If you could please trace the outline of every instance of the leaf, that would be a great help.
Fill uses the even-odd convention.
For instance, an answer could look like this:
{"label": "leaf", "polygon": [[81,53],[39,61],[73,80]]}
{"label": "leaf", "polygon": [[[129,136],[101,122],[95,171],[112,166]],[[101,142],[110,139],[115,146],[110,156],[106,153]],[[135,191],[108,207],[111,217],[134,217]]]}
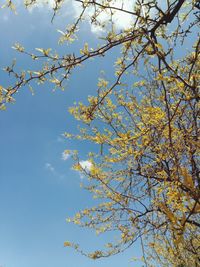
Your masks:
{"label": "leaf", "polygon": [[67,241],[64,242],[64,247],[68,247],[72,245],[71,242]]}
{"label": "leaf", "polygon": [[198,203],[197,203],[194,210],[195,213],[200,213],[200,204]]}
{"label": "leaf", "polygon": [[183,234],[179,234],[179,236],[178,234],[175,240],[174,238],[174,244],[177,246],[184,241]]}
{"label": "leaf", "polygon": [[176,223],[177,221],[177,219],[171,210],[167,207],[165,203],[161,202],[160,204],[159,202],[159,207],[161,208],[168,218],[172,223]]}
{"label": "leaf", "polygon": [[187,168],[183,167],[182,168],[182,175],[184,179],[184,181],[183,181],[185,186],[188,188],[193,189],[195,189],[194,184],[192,177],[188,172]]}

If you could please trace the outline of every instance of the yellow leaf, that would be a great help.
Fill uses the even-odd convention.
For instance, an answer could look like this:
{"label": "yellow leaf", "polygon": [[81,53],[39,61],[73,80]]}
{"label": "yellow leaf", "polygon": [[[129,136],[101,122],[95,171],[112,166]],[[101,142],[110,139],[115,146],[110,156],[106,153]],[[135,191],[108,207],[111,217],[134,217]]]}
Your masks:
{"label": "yellow leaf", "polygon": [[165,204],[166,203],[160,203],[159,205],[161,209],[162,211],[163,209],[163,211],[171,222],[174,223],[176,223],[177,219],[173,213]]}
{"label": "yellow leaf", "polygon": [[71,242],[67,241],[64,242],[64,247],[66,247],[71,246]]}
{"label": "yellow leaf", "polygon": [[184,185],[189,188],[192,189],[194,189],[194,185],[192,177],[188,172],[187,168],[183,167],[182,168],[182,175],[184,179]]}
{"label": "yellow leaf", "polygon": [[195,213],[200,213],[200,204],[197,203],[194,210]]}
{"label": "yellow leaf", "polygon": [[179,236],[178,234],[175,240],[174,238],[174,244],[177,246],[181,243],[183,242],[183,236],[181,233]]}

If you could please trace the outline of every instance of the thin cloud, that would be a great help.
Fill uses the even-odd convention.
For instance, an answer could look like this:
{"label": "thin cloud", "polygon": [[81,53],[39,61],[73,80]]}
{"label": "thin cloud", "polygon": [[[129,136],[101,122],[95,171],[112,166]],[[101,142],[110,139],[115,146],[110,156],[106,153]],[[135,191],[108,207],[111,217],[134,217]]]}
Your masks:
{"label": "thin cloud", "polygon": [[49,171],[53,173],[55,173],[55,169],[52,165],[51,163],[45,163],[45,168]]}
{"label": "thin cloud", "polygon": [[70,157],[70,155],[68,151],[66,151],[62,152],[62,154],[61,159],[65,161],[69,159]]}
{"label": "thin cloud", "polygon": [[65,140],[63,136],[62,135],[57,137],[56,142],[61,143],[63,143]]}
{"label": "thin cloud", "polygon": [[66,175],[62,173],[61,173],[57,170],[56,169],[51,163],[47,162],[46,164],[45,162],[45,169],[53,175],[54,178],[55,176],[57,180],[60,181],[64,180],[66,177]]}

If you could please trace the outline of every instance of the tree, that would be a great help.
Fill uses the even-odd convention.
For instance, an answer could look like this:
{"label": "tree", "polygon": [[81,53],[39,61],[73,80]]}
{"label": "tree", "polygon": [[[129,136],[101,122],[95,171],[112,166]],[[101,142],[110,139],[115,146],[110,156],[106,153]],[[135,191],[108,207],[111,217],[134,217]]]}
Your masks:
{"label": "tree", "polygon": [[[16,44],[15,49],[35,60],[41,60],[44,64],[40,70],[17,73],[14,64],[5,70],[16,78],[16,84],[6,88],[1,87],[1,108],[5,107],[6,102],[12,101],[14,94],[24,86],[30,86],[34,80],[44,83],[48,81],[59,87],[63,87],[65,82],[75,68],[89,59],[103,56],[111,52],[113,48],[118,47],[122,50],[115,62],[115,82],[111,83],[103,78],[99,79],[96,94],[88,99],[87,106],[81,103],[69,110],[72,115],[84,125],[77,136],[66,132],[66,137],[87,140],[98,145],[100,150],[96,153],[91,152],[87,155],[91,166],[87,168],[80,163],[77,152],[71,152],[75,161],[74,168],[89,178],[85,186],[98,200],[98,204],[94,207],[81,211],[69,220],[84,227],[90,227],[101,233],[113,230],[119,232],[119,241],[106,244],[106,250],[98,250],[88,254],[82,251],[77,244],[66,241],[64,246],[70,246],[94,259],[105,257],[118,253],[131,246],[136,240],[140,238],[144,256],[145,266],[154,266],[155,262],[163,266],[200,266],[200,197],[199,156],[199,128],[198,124],[200,68],[199,53],[200,41],[197,29],[199,22],[199,1],[176,0],[172,1],[135,1],[133,5],[127,10],[125,1],[85,1],[77,0],[80,4],[80,14],[77,20],[61,34],[60,42],[73,42],[76,38],[76,33],[85,16],[89,11],[91,24],[106,30],[102,32],[104,44],[91,49],[86,42],[79,55],[71,54],[62,56],[52,53],[50,49],[38,49],[39,54],[34,54],[26,51],[23,46]],[[122,29],[116,28],[116,15],[124,13],[131,16],[133,22],[128,26]],[[56,0],[52,20],[65,2]],[[189,52],[179,52],[190,39],[194,40]],[[39,1],[26,2],[27,7]],[[106,14],[107,21],[102,20],[102,14]],[[8,0],[8,5],[12,7],[12,3]]]}

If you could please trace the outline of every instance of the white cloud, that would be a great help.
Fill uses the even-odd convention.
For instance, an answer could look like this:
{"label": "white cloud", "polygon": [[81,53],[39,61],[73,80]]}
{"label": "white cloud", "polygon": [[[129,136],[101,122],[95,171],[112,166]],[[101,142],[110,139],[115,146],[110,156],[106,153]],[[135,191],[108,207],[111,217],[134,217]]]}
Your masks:
{"label": "white cloud", "polygon": [[55,168],[51,165],[53,164],[47,163],[45,163],[45,168],[51,172],[55,173],[53,172],[55,172]]}
{"label": "white cloud", "polygon": [[[65,0],[63,3],[61,8],[57,15],[58,16],[66,16],[66,18],[69,18],[73,20],[78,18],[80,14],[82,11],[82,5],[81,3],[74,0]],[[130,14],[123,12],[115,10],[114,12],[113,19],[114,24],[117,29],[123,29],[130,26],[130,25],[133,21],[133,16]],[[40,10],[46,12],[44,11],[52,10],[55,6],[55,1],[53,0],[37,0],[34,5],[31,6],[27,9],[31,12],[36,8]],[[91,7],[86,9],[85,16],[85,20],[89,22],[91,32],[97,34],[107,29],[102,29],[102,27],[90,23],[90,19],[94,13],[94,9],[95,8]],[[128,0],[112,0],[110,4],[112,6],[117,8],[121,8],[123,5],[123,9],[127,10],[132,11],[135,3],[135,0],[132,1]],[[104,10],[106,11],[101,12],[99,16],[98,15],[98,20],[100,23],[104,22],[108,22],[110,18],[110,14],[109,9]],[[21,0],[16,0],[16,3],[19,7],[23,3]]]}
{"label": "white cloud", "polygon": [[[122,30],[126,28],[131,26],[131,23],[133,23],[133,16],[130,14],[123,12],[119,10],[115,10],[112,19],[117,30],[123,29]],[[135,3],[135,0],[132,1],[128,0],[116,0],[110,2],[110,6],[117,8],[123,8],[124,10],[133,11]],[[106,9],[102,12],[101,12],[97,19],[100,23],[107,22],[109,21],[110,17],[110,9]],[[82,9],[81,5],[79,2],[73,1],[72,4],[74,11],[74,16],[77,18],[80,13]],[[90,7],[92,8],[88,8],[85,15],[85,19],[90,23],[90,18],[91,18],[94,13],[94,8]],[[90,24],[91,30],[94,33],[99,33],[105,30],[100,27],[101,26],[96,25],[92,25]]]}
{"label": "white cloud", "polygon": [[61,143],[63,143],[65,140],[63,136],[62,135],[57,137],[56,142]]}
{"label": "white cloud", "polygon": [[[117,10],[113,16],[113,21],[115,24],[116,28],[120,29],[124,29],[125,28],[130,27],[131,23],[133,23],[133,16],[130,14],[124,12],[118,11]],[[133,11],[134,6],[135,2],[136,1],[124,0],[118,0],[113,3],[113,7],[119,8],[123,8],[124,10]]]}
{"label": "white cloud", "polygon": [[32,11],[34,8],[38,7],[36,8],[47,8],[47,7],[52,9],[52,7],[53,9],[55,5],[55,1],[53,0],[47,0],[49,1],[45,0],[39,0],[35,2],[33,6],[29,7],[30,8],[28,9]]}
{"label": "white cloud", "polygon": [[85,160],[80,161],[79,163],[84,170],[86,171],[90,171],[92,167],[92,163],[88,160],[83,161]]}
{"label": "white cloud", "polygon": [[69,151],[64,151],[62,154],[62,155],[61,159],[65,161],[69,159],[70,155]]}
{"label": "white cloud", "polygon": [[[75,19],[79,17],[79,16],[82,11],[82,4],[74,0],[65,0],[63,3],[61,8],[57,15],[62,17],[65,16],[67,20],[70,18],[71,22]],[[115,10],[112,18],[116,29],[124,29],[130,26],[133,21],[133,15],[117,10]],[[36,0],[35,4],[27,9],[31,12],[36,8],[41,10],[45,12],[51,10],[55,7],[55,0]],[[123,8],[124,10],[133,11],[134,6],[136,0],[131,1],[129,0],[110,0],[110,6],[117,8]],[[85,16],[85,20],[89,22],[91,32],[96,34],[106,30],[97,25],[91,24],[90,21],[91,18],[94,13],[94,9],[95,8],[91,7],[86,9]],[[104,22],[108,22],[110,18],[110,10],[106,9],[100,13],[97,19],[100,23]],[[23,5],[23,0],[16,0],[15,2],[18,10],[18,7]],[[98,1],[101,3],[103,1]]]}
{"label": "white cloud", "polygon": [[[33,9],[38,9],[43,12],[50,11],[48,10],[53,10],[54,7],[55,9],[55,0],[35,0],[34,4],[32,4],[28,5],[28,11],[31,12],[35,10]],[[18,13],[20,14],[20,12],[18,12],[19,8],[20,8],[25,5],[23,0],[15,0],[14,3],[16,7]],[[69,11],[71,8],[69,6],[70,4],[72,8],[72,6],[71,2],[74,0],[65,0],[62,4],[62,6],[61,11],[62,9],[62,8],[66,10],[66,7],[68,7]],[[26,2],[28,4],[32,1],[30,0]],[[60,15],[60,14],[61,13],[57,14]],[[68,11],[67,12],[68,14]]]}

